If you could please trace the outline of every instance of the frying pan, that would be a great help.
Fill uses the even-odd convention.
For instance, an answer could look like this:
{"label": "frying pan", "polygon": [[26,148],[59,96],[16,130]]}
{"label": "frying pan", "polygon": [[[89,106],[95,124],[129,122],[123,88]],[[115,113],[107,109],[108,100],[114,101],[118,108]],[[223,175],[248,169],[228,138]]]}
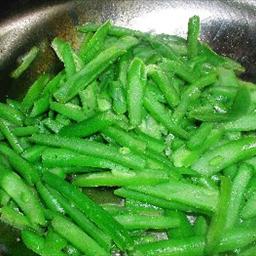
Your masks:
{"label": "frying pan", "polygon": [[[211,45],[216,51],[239,61],[247,68],[243,78],[250,81],[256,81],[256,0],[250,0],[86,0],[82,1],[24,0],[10,0],[5,2],[0,9],[0,94],[1,101],[7,96],[18,98],[24,93],[26,89],[39,73],[58,70],[55,57],[49,46],[51,39],[57,36],[70,40],[75,47],[79,39],[75,32],[75,26],[87,21],[102,22],[109,18],[116,24],[155,33],[162,33],[177,34],[182,36],[186,35],[188,17],[196,14],[201,17],[202,24],[201,39]],[[31,251],[27,250],[20,241],[18,232],[0,223],[0,256],[27,256],[34,255]],[[16,81],[11,80],[9,76],[10,71],[15,67],[17,57],[27,51],[32,45],[38,45],[43,49],[42,58],[34,63],[33,67],[20,79]],[[110,194],[106,192],[105,201],[112,200]],[[91,193],[96,201],[98,199],[95,193]]]}

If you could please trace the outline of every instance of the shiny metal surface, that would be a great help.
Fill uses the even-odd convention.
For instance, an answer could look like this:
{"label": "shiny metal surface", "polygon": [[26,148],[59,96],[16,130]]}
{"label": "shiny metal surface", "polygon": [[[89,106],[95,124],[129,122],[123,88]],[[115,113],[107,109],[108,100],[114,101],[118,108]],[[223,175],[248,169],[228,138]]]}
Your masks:
{"label": "shiny metal surface", "polygon": [[[155,33],[166,33],[186,36],[187,22],[189,17],[195,14],[200,15],[202,23],[201,39],[207,42],[218,52],[240,61],[248,69],[244,77],[249,80],[256,81],[256,0],[250,0],[95,0],[73,1],[49,1],[23,0],[15,1],[8,1],[6,8],[0,10],[0,93],[1,99],[7,95],[18,97],[38,73],[52,69],[55,61],[53,53],[48,47],[51,39],[57,35],[72,41],[75,47],[77,40],[75,29],[76,25],[89,21],[101,22],[107,19],[113,20],[114,24],[121,25],[146,31],[151,31]],[[16,83],[10,80],[8,74],[15,65],[16,58],[30,48],[33,44],[44,45],[43,62],[37,61],[34,68],[20,80]],[[16,242],[17,233],[13,233],[3,225],[0,229],[0,255],[32,255],[21,244]]]}

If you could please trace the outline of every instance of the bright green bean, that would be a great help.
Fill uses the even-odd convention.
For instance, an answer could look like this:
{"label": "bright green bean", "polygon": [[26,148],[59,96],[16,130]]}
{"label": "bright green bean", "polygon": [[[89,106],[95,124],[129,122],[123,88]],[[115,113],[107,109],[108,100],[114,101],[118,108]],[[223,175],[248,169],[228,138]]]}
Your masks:
{"label": "bright green bean", "polygon": [[146,79],[145,66],[143,62],[138,58],[134,58],[129,67],[127,77],[127,102],[128,114],[130,121],[131,125],[135,127],[139,125],[141,123],[142,119],[142,114],[143,100],[144,92],[146,84]]}

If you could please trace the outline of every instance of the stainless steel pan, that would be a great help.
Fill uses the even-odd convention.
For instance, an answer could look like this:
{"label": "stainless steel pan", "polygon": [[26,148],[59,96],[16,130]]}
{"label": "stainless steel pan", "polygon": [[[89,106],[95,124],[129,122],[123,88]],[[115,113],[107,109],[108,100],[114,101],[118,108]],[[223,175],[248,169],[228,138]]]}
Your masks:
{"label": "stainless steel pan", "polygon": [[[48,46],[51,39],[57,35],[72,40],[75,44],[77,40],[75,32],[75,26],[88,21],[94,21],[101,22],[109,18],[116,24],[147,31],[162,33],[178,34],[185,36],[187,27],[187,19],[194,14],[200,15],[202,22],[202,28],[201,39],[207,42],[218,52],[240,61],[248,69],[243,78],[256,82],[256,0],[86,0],[82,1],[24,0],[8,0],[0,7],[0,96],[2,100],[7,95],[18,98],[38,73],[55,68],[55,58]],[[32,70],[16,82],[9,79],[9,71],[14,67],[16,58],[35,44],[44,45],[44,58],[36,62]],[[25,256],[34,255],[25,248],[19,240],[19,233],[0,223],[0,255]]]}

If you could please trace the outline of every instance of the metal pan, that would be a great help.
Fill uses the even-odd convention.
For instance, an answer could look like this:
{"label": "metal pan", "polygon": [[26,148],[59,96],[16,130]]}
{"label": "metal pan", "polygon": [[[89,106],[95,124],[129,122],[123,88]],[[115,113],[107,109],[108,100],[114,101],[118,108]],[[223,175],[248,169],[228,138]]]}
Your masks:
{"label": "metal pan", "polygon": [[[202,27],[201,39],[207,42],[218,52],[240,61],[247,69],[244,78],[251,81],[256,81],[256,18],[256,0],[250,0],[100,0],[66,1],[11,0],[5,2],[5,7],[0,9],[0,96],[3,100],[7,95],[16,98],[23,94],[30,82],[41,72],[48,71],[55,68],[55,56],[49,48],[49,43],[55,35],[71,40],[75,44],[78,39],[75,32],[75,26],[88,21],[94,21],[101,22],[110,18],[115,24],[157,33],[166,33],[186,36],[187,22],[188,18],[195,14],[201,15]],[[32,69],[17,81],[12,81],[9,77],[10,70],[15,66],[16,58],[35,44],[44,48],[44,55],[43,62],[37,61]],[[34,254],[25,248],[19,240],[19,233],[0,223],[0,255],[29,256]]]}

